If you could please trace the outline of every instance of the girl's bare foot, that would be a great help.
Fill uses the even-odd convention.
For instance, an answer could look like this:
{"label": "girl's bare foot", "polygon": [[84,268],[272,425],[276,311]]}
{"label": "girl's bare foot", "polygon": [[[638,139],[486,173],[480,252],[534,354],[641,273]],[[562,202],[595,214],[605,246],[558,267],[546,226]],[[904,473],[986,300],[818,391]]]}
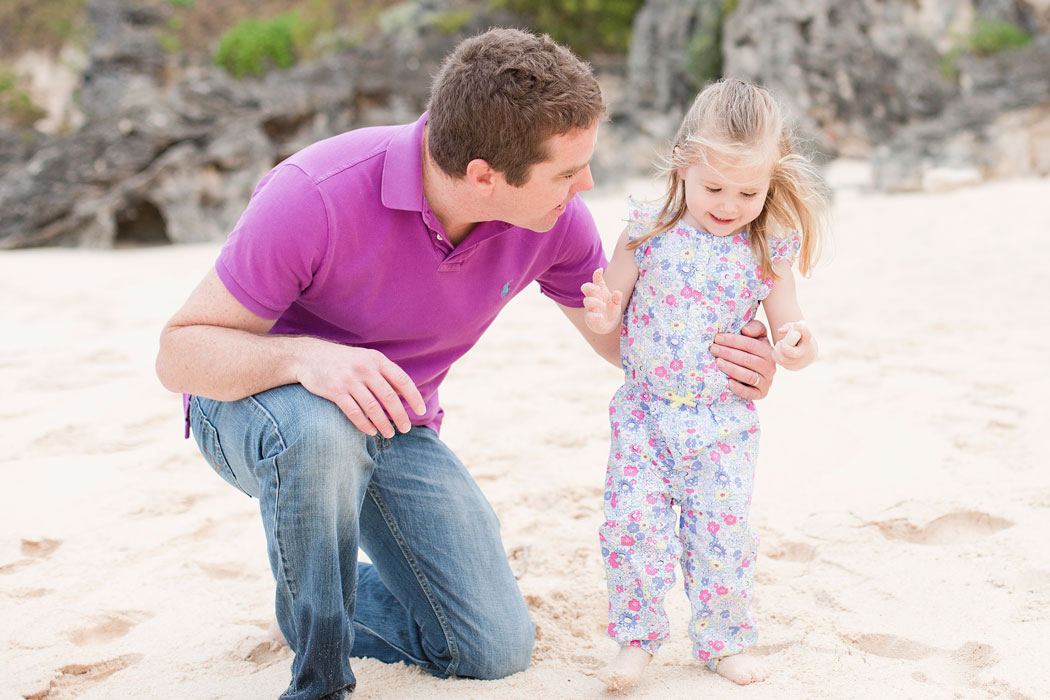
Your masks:
{"label": "girl's bare foot", "polygon": [[651,659],[651,655],[638,647],[627,645],[621,647],[619,653],[609,664],[598,672],[597,676],[606,686],[607,690],[613,691],[620,690],[635,685]]}
{"label": "girl's bare foot", "polygon": [[716,672],[726,678],[740,685],[744,685],[765,680],[768,675],[767,665],[763,659],[742,653],[720,658],[716,668]]}

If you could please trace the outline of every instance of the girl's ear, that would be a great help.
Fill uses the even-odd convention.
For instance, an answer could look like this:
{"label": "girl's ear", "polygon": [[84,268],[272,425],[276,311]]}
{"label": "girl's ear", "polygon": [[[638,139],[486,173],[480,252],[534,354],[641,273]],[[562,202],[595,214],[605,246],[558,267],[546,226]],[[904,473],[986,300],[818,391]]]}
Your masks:
{"label": "girl's ear", "polygon": [[[679,179],[684,181],[685,177],[685,173],[688,167],[681,166],[677,168],[676,167],[675,172]],[[678,157],[681,150],[680,146],[675,145],[672,150],[673,157]]]}

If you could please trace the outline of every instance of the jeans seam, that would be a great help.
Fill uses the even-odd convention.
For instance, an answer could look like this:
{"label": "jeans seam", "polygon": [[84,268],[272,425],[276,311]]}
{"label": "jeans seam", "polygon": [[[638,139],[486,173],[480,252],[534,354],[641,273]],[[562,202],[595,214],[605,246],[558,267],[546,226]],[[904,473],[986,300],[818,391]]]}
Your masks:
{"label": "jeans seam", "polygon": [[402,654],[407,658],[412,660],[413,663],[422,668],[438,668],[428,660],[416,658],[413,654],[401,647],[395,644],[378,632],[356,620],[351,623],[356,627],[366,631],[396,650]]}
{"label": "jeans seam", "polygon": [[445,672],[450,676],[454,675],[459,662],[459,651],[447,619],[420,567],[408,547],[393,518],[378,494],[377,488],[370,483],[367,490],[403,555],[438,620],[448,648],[451,661]]}
{"label": "jeans seam", "polygon": [[217,430],[200,404],[200,399],[196,396],[192,396],[191,412],[195,409],[200,414],[201,430],[205,430],[210,431],[210,435],[214,442],[214,447],[218,454],[211,457],[204,453],[205,460],[210,462],[211,458],[221,460],[222,466],[220,467],[212,465],[214,470],[219,471],[220,468],[232,479],[234,487],[242,493],[250,497],[246,490],[241,486],[234,470],[230,467],[229,462],[226,457]]}
{"label": "jeans seam", "polygon": [[[298,591],[294,589],[287,575],[288,567],[284,549],[279,536],[279,522],[281,485],[280,470],[277,459],[273,456],[272,461],[275,481],[274,514],[271,527],[274,545],[280,558],[280,571],[283,582],[293,599],[298,597]],[[244,399],[249,402],[266,417],[282,451],[288,448],[282,434],[277,420],[253,395]]]}

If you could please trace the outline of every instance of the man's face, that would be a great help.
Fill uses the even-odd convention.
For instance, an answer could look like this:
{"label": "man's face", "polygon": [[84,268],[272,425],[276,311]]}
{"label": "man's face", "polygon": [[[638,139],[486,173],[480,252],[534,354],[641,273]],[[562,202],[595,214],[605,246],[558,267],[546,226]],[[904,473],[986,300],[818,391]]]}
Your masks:
{"label": "man's face", "polygon": [[555,224],[567,205],[578,192],[592,189],[594,185],[589,166],[595,146],[598,127],[597,123],[586,129],[579,129],[551,137],[547,142],[547,151],[550,155],[549,159],[531,166],[527,181],[518,188],[507,184],[502,175],[498,174],[495,218],[517,226],[539,232],[549,231]]}

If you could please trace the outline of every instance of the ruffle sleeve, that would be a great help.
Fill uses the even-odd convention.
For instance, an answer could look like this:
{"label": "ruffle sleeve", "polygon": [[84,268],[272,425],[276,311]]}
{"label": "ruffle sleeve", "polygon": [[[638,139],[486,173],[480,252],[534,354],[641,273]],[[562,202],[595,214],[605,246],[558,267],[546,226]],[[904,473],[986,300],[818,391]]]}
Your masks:
{"label": "ruffle sleeve", "polygon": [[628,239],[632,241],[644,235],[650,231],[655,223],[658,212],[656,208],[649,205],[629,195],[628,200]]}
{"label": "ruffle sleeve", "polygon": [[771,261],[775,263],[785,259],[790,263],[793,263],[801,247],[801,235],[796,231],[792,231],[787,237],[770,239],[769,244],[769,249]]}

